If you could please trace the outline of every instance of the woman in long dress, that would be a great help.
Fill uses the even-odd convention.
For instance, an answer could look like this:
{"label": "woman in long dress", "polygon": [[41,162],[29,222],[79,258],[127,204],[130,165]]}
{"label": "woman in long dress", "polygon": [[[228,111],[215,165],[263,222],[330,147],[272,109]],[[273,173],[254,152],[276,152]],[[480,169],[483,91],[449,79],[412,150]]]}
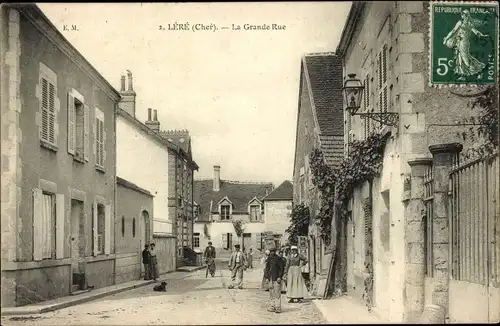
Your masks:
{"label": "woman in long dress", "polygon": [[270,253],[269,249],[268,251],[267,249],[261,259],[261,265],[264,266],[263,273],[263,275],[261,287],[262,290],[269,291],[269,281],[267,273],[267,259]]}
{"label": "woman in long dress", "polygon": [[455,74],[459,76],[460,79],[478,74],[484,69],[486,65],[473,56],[470,51],[470,45],[473,35],[483,38],[488,38],[488,36],[484,34],[477,29],[482,23],[480,20],[472,18],[468,10],[463,10],[461,14],[461,18],[454,27],[443,40],[443,44],[448,47],[454,49],[454,59],[455,63],[454,70]]}
{"label": "woman in long dress", "polygon": [[297,246],[291,246],[291,253],[287,260],[287,264],[285,270],[285,278],[287,282],[287,292],[286,294],[289,299],[290,303],[294,302],[299,302],[308,294],[307,289],[302,274],[301,268],[307,264],[307,259],[303,255],[299,254]]}
{"label": "woman in long dress", "polygon": [[154,280],[156,280],[158,277],[159,279],[159,273],[156,254],[155,248],[155,244],[153,242],[150,246],[150,252],[151,256],[150,263],[150,272],[153,279]]}

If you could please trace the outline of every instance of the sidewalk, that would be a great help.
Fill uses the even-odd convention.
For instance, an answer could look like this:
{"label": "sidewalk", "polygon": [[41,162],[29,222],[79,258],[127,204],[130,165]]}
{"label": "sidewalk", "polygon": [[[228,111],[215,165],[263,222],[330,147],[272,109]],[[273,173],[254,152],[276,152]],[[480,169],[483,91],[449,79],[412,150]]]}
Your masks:
{"label": "sidewalk", "polygon": [[[72,295],[24,306],[16,307],[6,307],[1,309],[1,315],[6,316],[38,314],[61,309],[71,306],[83,303],[111,295],[156,283],[155,281],[137,280],[100,288],[84,293],[76,295]],[[189,273],[176,271],[161,275],[159,281],[168,280],[182,279],[190,275]]]}
{"label": "sidewalk", "polygon": [[341,296],[341,297],[325,300],[313,300],[313,302],[321,313],[326,321],[330,324],[385,324],[389,322],[383,320],[373,313],[368,311],[367,307],[360,302],[349,296]]}

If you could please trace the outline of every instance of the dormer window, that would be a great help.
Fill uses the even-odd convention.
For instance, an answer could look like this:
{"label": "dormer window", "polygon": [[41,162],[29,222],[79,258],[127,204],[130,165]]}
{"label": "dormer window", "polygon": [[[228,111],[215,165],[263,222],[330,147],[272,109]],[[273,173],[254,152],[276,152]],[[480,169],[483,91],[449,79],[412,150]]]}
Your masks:
{"label": "dormer window", "polygon": [[230,207],[231,209],[230,205],[220,205],[220,214],[221,220],[230,220],[231,211]]}
{"label": "dormer window", "polygon": [[260,221],[261,219],[261,209],[260,205],[250,205],[250,221]]}

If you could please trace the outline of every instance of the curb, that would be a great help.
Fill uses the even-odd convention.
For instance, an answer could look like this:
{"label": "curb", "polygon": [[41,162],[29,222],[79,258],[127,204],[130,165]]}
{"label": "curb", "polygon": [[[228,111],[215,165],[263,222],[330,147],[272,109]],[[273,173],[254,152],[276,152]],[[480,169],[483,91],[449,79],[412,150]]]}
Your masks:
{"label": "curb", "polygon": [[176,268],[176,272],[192,272],[204,269],[207,267],[205,266],[195,266],[197,267],[192,266],[194,267],[187,269],[189,268],[185,268],[181,267],[177,269]]}
{"label": "curb", "polygon": [[[75,296],[66,296],[75,299],[70,299],[69,301],[51,304],[43,305],[43,302],[39,303],[37,308],[33,306],[9,307],[1,308],[1,316],[19,316],[26,315],[41,314],[62,309],[95,300],[104,297],[127,291],[157,283],[153,280],[150,280],[143,283],[126,286],[116,289],[110,290],[105,292],[97,293],[83,297]],[[160,275],[161,280],[168,279],[164,277],[173,272]],[[183,279],[189,275],[184,275],[177,279]]]}

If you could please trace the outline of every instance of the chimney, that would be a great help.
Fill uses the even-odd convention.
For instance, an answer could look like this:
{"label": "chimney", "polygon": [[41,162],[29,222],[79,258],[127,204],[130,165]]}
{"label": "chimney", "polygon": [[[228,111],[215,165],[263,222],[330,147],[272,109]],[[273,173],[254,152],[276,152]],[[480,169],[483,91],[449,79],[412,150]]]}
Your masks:
{"label": "chimney", "polygon": [[[148,119],[145,123],[145,125],[155,132],[159,132],[160,130],[160,124],[158,120],[157,119],[157,110],[155,109],[148,108]],[[152,115],[153,112],[153,117]]]}
{"label": "chimney", "polygon": [[127,70],[128,82],[128,91],[133,91],[133,80],[131,71]]}
{"label": "chimney", "polygon": [[121,87],[120,91],[123,92],[125,91],[125,77],[123,74],[121,77]]}
{"label": "chimney", "polygon": [[213,189],[215,191],[219,191],[220,189],[220,166],[218,165],[214,165],[214,172]]}
{"label": "chimney", "polygon": [[128,84],[128,90],[125,89],[125,77],[123,74],[121,77],[120,93],[122,97],[119,103],[119,108],[125,111],[129,114],[135,118],[136,93],[133,91],[132,80],[132,74],[128,69],[127,72],[129,86]]}

